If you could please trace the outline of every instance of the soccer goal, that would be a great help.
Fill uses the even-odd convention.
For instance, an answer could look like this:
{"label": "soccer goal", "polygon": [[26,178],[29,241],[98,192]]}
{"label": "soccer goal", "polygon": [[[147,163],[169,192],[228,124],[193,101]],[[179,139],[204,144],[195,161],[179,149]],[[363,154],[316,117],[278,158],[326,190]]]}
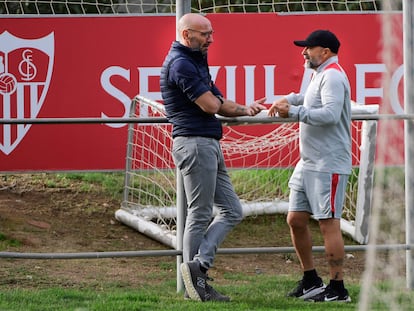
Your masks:
{"label": "soccer goal", "polygon": [[[244,216],[280,213],[286,213],[288,204],[288,180],[299,158],[298,141],[298,123],[291,120],[269,118],[265,111],[253,118],[244,117],[231,119],[221,118],[224,128],[224,138],[220,141],[234,187],[242,202]],[[144,234],[174,248],[176,247],[177,201],[177,180],[171,153],[171,125],[167,123],[130,123],[129,128],[126,161],[124,196],[121,208],[116,213],[117,219]],[[341,224],[343,231],[362,244],[368,240],[367,218],[370,210],[376,135],[376,120],[352,121],[352,150],[354,167],[349,181],[343,218]],[[131,104],[131,118],[164,116],[163,104],[141,96],[136,96]],[[376,113],[378,107],[374,105],[365,106],[354,104],[352,110],[354,116]]]}

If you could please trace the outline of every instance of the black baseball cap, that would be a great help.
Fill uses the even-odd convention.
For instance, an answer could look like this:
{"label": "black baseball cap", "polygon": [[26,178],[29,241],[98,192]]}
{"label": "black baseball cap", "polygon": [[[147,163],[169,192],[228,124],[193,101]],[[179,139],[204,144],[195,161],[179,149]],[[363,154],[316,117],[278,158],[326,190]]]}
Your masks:
{"label": "black baseball cap", "polygon": [[303,47],[309,47],[320,46],[325,48],[329,48],[333,53],[338,53],[339,47],[340,47],[340,43],[336,36],[333,33],[328,30],[317,30],[313,32],[304,40],[297,40],[293,41],[295,45]]}

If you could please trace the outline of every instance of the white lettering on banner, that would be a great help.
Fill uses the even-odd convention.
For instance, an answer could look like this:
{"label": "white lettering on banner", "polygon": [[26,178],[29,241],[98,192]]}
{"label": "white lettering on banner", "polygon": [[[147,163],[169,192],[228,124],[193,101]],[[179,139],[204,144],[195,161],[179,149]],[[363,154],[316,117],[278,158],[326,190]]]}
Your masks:
{"label": "white lettering on banner", "polygon": [[[375,97],[384,98],[384,91],[383,87],[377,88],[366,88],[366,78],[367,74],[372,73],[377,73],[381,74],[387,72],[387,67],[383,64],[355,64],[356,70],[356,102],[361,103],[365,103],[366,98]],[[390,80],[389,93],[389,97],[390,103],[394,113],[399,114],[405,113],[400,102],[398,93],[399,85],[402,81],[403,77],[403,65],[400,65],[396,71],[392,75]]]}
{"label": "white lettering on banner", "polygon": [[[153,100],[158,101],[162,100],[161,92],[151,92],[149,89],[149,77],[159,77],[161,72],[161,68],[159,67],[138,67],[139,75],[139,94],[145,97],[150,98]],[[144,113],[144,112],[140,110],[140,116],[144,117],[148,117],[148,112]]]}
{"label": "white lettering on banner", "polygon": [[[367,87],[367,75],[374,73],[381,74],[387,71],[385,64],[355,64],[356,72],[355,85],[356,103],[365,104],[367,98],[374,97],[383,98],[384,94],[384,87],[372,88]],[[121,117],[128,117],[131,100],[127,95],[110,83],[110,78],[115,75],[121,76],[130,82],[130,70],[121,67],[113,66],[108,68],[102,73],[101,80],[101,84],[104,90],[124,105],[125,114]],[[139,89],[137,94],[150,98],[156,101],[162,100],[161,92],[150,91],[149,81],[151,77],[160,77],[161,67],[138,67],[139,81]],[[264,65],[265,79],[264,86],[265,90],[266,104],[270,104],[285,94],[275,94],[275,77],[276,65]],[[398,88],[403,78],[403,64],[392,75],[390,86],[390,100],[394,113],[398,114],[403,113],[403,109],[399,100]],[[246,104],[254,103],[255,95],[255,70],[257,66],[253,65],[243,65],[245,76],[245,100]],[[224,66],[226,81],[226,88],[225,93],[227,98],[231,100],[236,100],[236,71],[238,66]],[[304,93],[311,80],[313,70],[305,68],[303,74],[299,91],[300,93]],[[222,68],[221,66],[210,66],[210,72],[214,82]],[[148,110],[141,110],[140,115],[144,117],[148,116]],[[121,127],[126,124],[106,124],[111,127]],[[102,112],[102,118],[109,118],[106,114]]]}
{"label": "white lettering on banner", "polygon": [[368,97],[378,97],[383,98],[383,88],[366,88],[366,77],[368,73],[382,73],[386,72],[386,68],[384,64],[355,64],[356,70],[356,102],[361,103],[365,103],[365,99]]}
{"label": "white lettering on banner", "polygon": [[217,76],[218,74],[218,70],[219,72],[220,68],[219,66],[210,66],[209,69],[210,69],[210,73],[212,81],[216,81]]}
{"label": "white lettering on banner", "polygon": [[[237,66],[224,66],[226,75],[226,98],[235,101],[236,97],[236,72]],[[213,81],[216,81],[217,76],[221,67],[219,66],[210,66],[210,71],[211,77]]]}
{"label": "white lettering on banner", "polygon": [[[150,98],[155,101],[162,100],[161,92],[151,92],[149,86],[149,77],[159,77],[161,73],[161,67],[138,67],[139,79],[139,95],[141,95],[147,98]],[[148,117],[148,106],[140,106],[139,115],[142,117]]]}
{"label": "white lettering on banner", "polygon": [[254,73],[256,66],[243,66],[243,67],[245,71],[245,103],[252,103],[254,100],[254,92],[255,88],[254,84],[255,80],[254,77]]}
{"label": "white lettering on banner", "polygon": [[[267,103],[271,103],[280,98],[284,96],[286,94],[278,95],[274,94],[274,88],[275,84],[274,73],[276,66],[274,65],[266,65],[264,66],[265,70],[265,96],[267,100]],[[314,70],[305,68],[304,71],[301,86],[299,92],[300,93],[305,93],[306,90],[311,80],[311,79],[313,71]]]}
{"label": "white lettering on banner", "polygon": [[[103,89],[110,95],[119,101],[124,107],[124,115],[121,117],[128,117],[129,115],[130,105],[131,101],[128,95],[127,95],[111,84],[110,80],[112,76],[120,76],[130,82],[130,71],[121,67],[117,66],[112,66],[104,70],[101,76],[100,82]],[[118,124],[112,124],[105,124],[110,127],[117,128],[123,127],[125,125],[124,123]],[[106,119],[111,118],[101,111],[101,118]]]}
{"label": "white lettering on banner", "polygon": [[398,89],[403,77],[404,71],[404,67],[402,64],[394,73],[392,76],[390,86],[390,100],[393,111],[397,114],[403,114],[404,110],[400,102],[399,97]]}
{"label": "white lettering on banner", "polygon": [[268,102],[272,102],[276,100],[281,97],[283,96],[281,95],[275,95],[274,92],[275,79],[274,78],[274,73],[276,66],[274,65],[266,65],[264,66],[265,70],[265,96]]}
{"label": "white lettering on banner", "polygon": [[236,97],[236,88],[235,84],[236,78],[236,74],[235,76],[237,66],[225,66],[226,76],[226,97],[234,100]]}

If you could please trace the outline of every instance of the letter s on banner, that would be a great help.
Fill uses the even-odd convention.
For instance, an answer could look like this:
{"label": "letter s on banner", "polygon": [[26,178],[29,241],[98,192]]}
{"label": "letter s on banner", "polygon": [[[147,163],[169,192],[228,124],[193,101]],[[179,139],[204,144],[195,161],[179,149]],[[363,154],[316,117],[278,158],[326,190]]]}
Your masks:
{"label": "letter s on banner", "polygon": [[[104,70],[101,76],[100,82],[103,89],[109,94],[121,102],[124,107],[125,114],[121,118],[128,118],[129,114],[131,99],[124,93],[111,84],[110,79],[112,76],[116,75],[120,76],[124,78],[130,83],[130,70],[117,66],[112,66]],[[107,126],[115,128],[119,128],[125,126],[125,123],[108,123]],[[103,118],[110,118],[102,111],[101,116]]]}

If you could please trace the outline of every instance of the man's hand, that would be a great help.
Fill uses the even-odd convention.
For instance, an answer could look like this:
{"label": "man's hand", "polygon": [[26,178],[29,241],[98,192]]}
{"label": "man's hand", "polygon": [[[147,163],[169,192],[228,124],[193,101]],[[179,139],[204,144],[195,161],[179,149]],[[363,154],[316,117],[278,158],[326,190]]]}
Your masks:
{"label": "man's hand", "polygon": [[288,115],[290,105],[285,97],[274,102],[268,112],[268,115],[273,117],[278,115],[280,117],[284,118],[288,118],[289,114]]}
{"label": "man's hand", "polygon": [[262,104],[265,102],[266,98],[265,97],[258,100],[254,101],[254,103],[247,108],[246,115],[250,116],[254,116],[258,114],[261,111],[266,109],[266,107]]}

